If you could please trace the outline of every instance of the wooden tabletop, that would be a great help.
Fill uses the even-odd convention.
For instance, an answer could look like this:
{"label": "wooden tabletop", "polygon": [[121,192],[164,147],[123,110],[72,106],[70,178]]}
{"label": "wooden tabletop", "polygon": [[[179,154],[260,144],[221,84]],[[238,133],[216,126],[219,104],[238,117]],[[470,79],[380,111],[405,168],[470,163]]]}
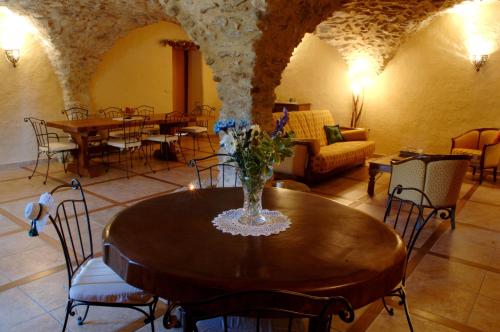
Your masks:
{"label": "wooden tabletop", "polygon": [[350,301],[355,309],[377,300],[402,281],[406,251],[404,244],[396,233],[381,222],[361,212],[316,195],[283,189],[265,188],[263,198],[263,207],[281,211],[290,217],[292,226],[284,232],[266,237],[247,237],[230,235],[217,230],[211,223],[214,217],[225,210],[242,207],[243,197],[241,188],[216,188],[175,193],[143,201],[120,212],[104,230],[104,261],[125,280],[135,286],[170,300],[189,301],[233,291],[257,289],[283,289],[315,295],[343,295]]}
{"label": "wooden tabletop", "polygon": [[[90,119],[75,120],[48,121],[46,126],[60,129],[66,132],[75,133],[111,129],[118,128],[123,124],[123,120],[115,120],[111,118],[88,118]],[[174,123],[173,120],[165,120],[165,114],[156,114],[144,122],[147,124],[163,124],[171,122]],[[174,122],[190,122],[205,119],[212,119],[212,117],[203,117],[192,115],[187,115],[181,118],[176,117]]]}

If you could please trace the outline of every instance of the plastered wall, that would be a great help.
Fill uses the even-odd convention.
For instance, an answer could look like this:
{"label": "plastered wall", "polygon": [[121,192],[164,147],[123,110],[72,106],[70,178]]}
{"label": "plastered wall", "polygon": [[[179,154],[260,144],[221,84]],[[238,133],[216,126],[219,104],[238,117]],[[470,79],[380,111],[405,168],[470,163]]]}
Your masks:
{"label": "plastered wall", "polygon": [[[173,88],[172,83],[172,47],[164,47],[159,44],[160,39],[175,39],[185,40],[189,38],[179,25],[166,22],[161,22],[134,30],[116,43],[104,57],[92,78],[90,86],[90,92],[94,111],[111,106],[124,107],[133,107],[145,104],[155,107],[155,112],[163,113],[172,111]],[[203,79],[207,71],[200,55],[194,57],[200,62],[197,66],[193,66],[190,75],[190,88],[193,92],[190,96],[189,104],[191,105],[197,102],[204,103],[202,90],[206,88],[201,83],[211,86],[207,90],[215,92],[215,83],[211,79]]]}
{"label": "plastered wall", "polygon": [[[430,24],[414,34],[404,43],[372,86],[366,90],[364,112],[359,126],[371,128],[371,138],[376,140],[376,153],[395,153],[405,146],[421,148],[430,153],[449,153],[451,138],[470,129],[480,127],[500,127],[500,52],[492,53],[486,65],[479,73],[475,71],[467,56],[456,20],[446,14],[434,19]],[[286,100],[290,97],[294,97],[300,102],[311,102],[314,109],[329,109],[340,124],[347,126],[351,109],[351,95],[348,89],[347,68],[334,49],[322,44],[316,37],[306,36],[295,51],[294,56],[283,73],[281,84],[276,90],[277,98]]]}
{"label": "plastered wall", "polygon": [[59,119],[65,117],[60,113],[63,108],[62,93],[58,78],[55,74],[39,40],[35,37],[28,35],[25,41],[18,67],[14,68],[5,58],[2,50],[0,56],[0,165],[36,159],[36,143],[31,125],[23,122],[24,117],[32,116],[43,119]]}

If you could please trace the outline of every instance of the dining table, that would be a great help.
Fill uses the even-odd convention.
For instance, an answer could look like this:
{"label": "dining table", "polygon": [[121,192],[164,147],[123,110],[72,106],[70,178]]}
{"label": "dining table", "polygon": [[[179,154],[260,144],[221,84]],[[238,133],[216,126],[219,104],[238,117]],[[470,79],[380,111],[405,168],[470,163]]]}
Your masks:
{"label": "dining table", "polygon": [[267,236],[249,236],[233,235],[217,230],[212,222],[214,218],[224,211],[241,207],[243,203],[243,193],[241,188],[215,188],[188,190],[156,197],[142,201],[119,212],[103,230],[103,259],[106,264],[131,285],[171,301],[186,303],[233,292],[251,290],[284,290],[319,296],[344,296],[355,310],[381,298],[398,285],[402,279],[405,267],[406,247],[399,235],[379,220],[359,211],[318,195],[285,189],[265,187],[263,194],[263,206],[267,209],[279,211],[290,218],[291,226],[283,232]]}
{"label": "dining table", "polygon": [[[103,173],[104,169],[98,164],[92,164],[89,142],[90,138],[97,133],[106,139],[108,130],[117,129],[124,125],[123,118],[89,118],[78,120],[59,120],[46,122],[47,127],[56,128],[61,130],[69,134],[74,142],[78,145],[78,149],[74,156],[74,162],[68,164],[68,170],[74,173],[79,173],[80,176],[94,177]],[[174,119],[166,119],[165,114],[159,113],[151,116],[145,120],[145,125],[160,125],[160,132],[167,133],[172,126],[178,126],[185,125],[189,123],[199,121],[207,116],[192,115],[188,114],[181,117],[177,117]]]}

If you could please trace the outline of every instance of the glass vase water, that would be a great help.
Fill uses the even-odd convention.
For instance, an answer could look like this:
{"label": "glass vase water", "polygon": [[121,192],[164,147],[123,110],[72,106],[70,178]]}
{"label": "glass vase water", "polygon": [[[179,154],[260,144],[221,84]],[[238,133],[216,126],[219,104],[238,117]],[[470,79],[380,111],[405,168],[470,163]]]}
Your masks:
{"label": "glass vase water", "polygon": [[265,224],[267,220],[266,219],[262,212],[262,192],[267,181],[272,175],[272,168],[269,168],[269,170],[255,177],[241,176],[240,178],[242,185],[244,196],[243,212],[238,221],[243,224],[250,226],[257,226]]}

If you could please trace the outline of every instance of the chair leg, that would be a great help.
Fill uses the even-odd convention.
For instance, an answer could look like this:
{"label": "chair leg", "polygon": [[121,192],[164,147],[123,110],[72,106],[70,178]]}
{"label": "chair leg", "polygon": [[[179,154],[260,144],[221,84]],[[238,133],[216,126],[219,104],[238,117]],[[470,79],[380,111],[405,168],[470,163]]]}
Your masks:
{"label": "chair leg", "polygon": [[66,164],[67,153],[66,155],[64,151],[62,153],[61,151],[62,156],[63,168],[65,173],[67,173]]}
{"label": "chair leg", "polygon": [[484,173],[484,169],[482,168],[480,170],[480,174],[479,183],[481,186],[482,182]]}
{"label": "chair leg", "polygon": [[210,134],[209,136],[208,130],[206,133],[210,147],[213,153],[214,152],[215,154],[215,151],[213,147],[210,139]]}
{"label": "chair leg", "polygon": [[498,166],[497,168],[496,166],[493,170],[493,180],[496,184],[497,174]]}
{"label": "chair leg", "polygon": [[197,156],[196,155],[196,140],[195,135],[191,135],[192,139],[193,147],[193,157]]}
{"label": "chair leg", "polygon": [[39,161],[40,154],[38,151],[37,156],[36,163],[34,169],[32,173],[28,178],[29,179],[31,179],[34,175],[36,171]]}
{"label": "chair leg", "polygon": [[177,142],[177,143],[179,147],[180,152],[184,161],[184,163],[188,163],[187,162],[185,155],[184,155],[182,147],[180,141],[180,137]]}
{"label": "chair leg", "polygon": [[414,331],[413,328],[411,318],[409,313],[408,306],[406,298],[406,294],[404,288],[400,288],[399,292],[401,295],[401,299],[400,304],[403,304],[406,316],[410,331],[412,332]]}
{"label": "chair leg", "polygon": [[472,167],[472,175],[475,176],[476,172],[476,167]]}
{"label": "chair leg", "polygon": [[456,205],[452,207],[450,211],[450,221],[452,230],[455,230],[455,223],[456,209]]}
{"label": "chair leg", "polygon": [[67,304],[65,318],[62,330],[62,332],[65,332],[66,329],[69,316],[71,314],[73,301],[69,299]]}
{"label": "chair leg", "polygon": [[388,306],[385,300],[385,297],[382,297],[381,299],[383,303],[385,309],[389,315],[393,316],[394,314],[394,309]]}
{"label": "chair leg", "polygon": [[88,305],[87,304],[85,311],[85,312],[83,316],[83,319],[80,315],[77,319],[78,326],[79,325],[83,325],[84,322],[87,317],[89,310],[90,306]]}
{"label": "chair leg", "polygon": [[143,156],[144,154],[145,161],[145,165],[147,165],[153,173],[155,173],[155,169],[154,171],[152,167],[150,164],[148,159],[147,152],[148,147],[146,145],[146,152],[143,150],[142,145],[139,149],[139,155],[140,155],[142,151]]}
{"label": "chair leg", "polygon": [[50,165],[50,162],[51,158],[47,153],[47,167],[46,172],[45,179],[43,183],[45,185],[47,181]]}

